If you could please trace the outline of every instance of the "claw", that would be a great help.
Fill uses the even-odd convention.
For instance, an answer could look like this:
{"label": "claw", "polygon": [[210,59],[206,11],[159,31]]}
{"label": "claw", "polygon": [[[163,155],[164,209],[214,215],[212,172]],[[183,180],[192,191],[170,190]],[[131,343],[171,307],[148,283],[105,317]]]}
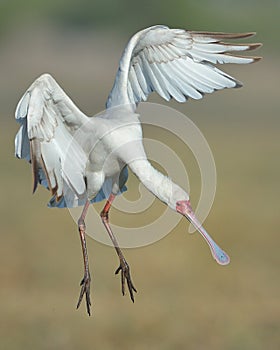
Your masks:
{"label": "claw", "polygon": [[120,265],[116,270],[115,273],[116,276],[120,271],[122,269]]}
{"label": "claw", "polygon": [[120,265],[115,272],[115,274],[118,274],[121,270],[121,285],[122,295],[125,295],[125,280],[127,283],[127,285],[132,302],[134,302],[134,296],[133,292],[137,292],[137,291],[133,284],[131,279],[129,266],[126,261],[122,261],[121,260]]}
{"label": "claw", "polygon": [[91,279],[89,274],[85,274],[85,275],[81,281],[80,283],[81,289],[80,294],[77,305],[77,309],[79,308],[82,300],[85,294],[86,301],[86,304],[87,312],[89,316],[91,315],[90,308],[91,304],[90,295],[90,285]]}

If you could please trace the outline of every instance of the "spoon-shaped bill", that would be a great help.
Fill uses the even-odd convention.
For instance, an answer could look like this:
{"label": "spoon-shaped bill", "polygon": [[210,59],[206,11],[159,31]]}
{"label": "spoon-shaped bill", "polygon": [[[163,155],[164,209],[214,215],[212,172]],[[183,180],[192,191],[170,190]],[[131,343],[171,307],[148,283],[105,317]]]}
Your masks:
{"label": "spoon-shaped bill", "polygon": [[230,260],[229,256],[219,247],[207,232],[196,217],[192,209],[189,201],[179,201],[177,202],[176,211],[185,216],[188,220],[197,230],[200,233],[207,243],[211,251],[213,257],[217,262],[218,263],[222,265],[226,265],[229,264]]}

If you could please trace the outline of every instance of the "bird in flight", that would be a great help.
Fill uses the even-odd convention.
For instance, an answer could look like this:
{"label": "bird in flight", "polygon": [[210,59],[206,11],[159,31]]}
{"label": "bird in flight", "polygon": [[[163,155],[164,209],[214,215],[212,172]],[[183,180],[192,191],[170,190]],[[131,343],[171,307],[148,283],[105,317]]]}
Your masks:
{"label": "bird in flight", "polygon": [[24,94],[17,106],[15,118],[20,125],[15,141],[15,153],[18,158],[23,158],[31,163],[34,183],[33,188],[34,193],[39,183],[53,194],[48,206],[61,208],[83,206],[78,225],[82,248],[84,267],[84,273],[77,305],[79,307],[84,297],[88,314],[91,313],[90,287],[91,281],[87,251],[85,218],[90,204],[106,199],[105,205],[100,215],[104,225],[113,243],[119,259],[119,265],[115,274],[120,273],[122,294],[124,295],[126,284],[133,302],[136,289],[132,281],[129,266],[110,227],[109,218],[110,208],[116,196],[126,190],[125,184],[128,177],[128,167],[157,198],[191,222],[206,241],[215,260],[222,265],[228,264],[230,260],[228,255],[216,244],[197,219],[191,206],[188,193],[153,167],[148,160],[142,142],[142,132],[140,118],[136,113],[137,105],[142,101],[146,101],[151,92],[155,92],[168,101],[172,98],[179,102],[185,102],[188,98],[201,99],[205,93],[210,93],[227,88],[236,88],[242,86],[240,82],[220,69],[215,65],[224,63],[246,64],[258,61],[261,57],[245,56],[241,52],[258,48],[262,44],[250,44],[227,42],[233,39],[241,39],[251,37],[255,33],[241,33],[235,34],[216,32],[201,32],[170,28],[162,25],[156,25],[140,31],[130,39],[122,55],[114,83],[106,103],[106,111],[94,117],[87,117],[69,98],[51,75],[44,74],[37,78]]}

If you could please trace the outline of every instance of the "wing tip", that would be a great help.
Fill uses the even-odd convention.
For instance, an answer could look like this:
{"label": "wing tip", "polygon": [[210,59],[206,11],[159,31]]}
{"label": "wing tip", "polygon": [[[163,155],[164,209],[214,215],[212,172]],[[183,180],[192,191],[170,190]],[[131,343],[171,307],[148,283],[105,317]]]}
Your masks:
{"label": "wing tip", "polygon": [[38,182],[39,182],[38,178],[37,173],[35,173],[34,169],[33,171],[33,181],[32,194],[33,194],[35,193],[38,186]]}
{"label": "wing tip", "polygon": [[234,88],[242,88],[243,87],[243,83],[241,81],[235,80],[235,84]]}
{"label": "wing tip", "polygon": [[257,57],[252,57],[252,62],[250,63],[254,63],[259,61],[263,59],[262,58],[261,56],[255,56]]}
{"label": "wing tip", "polygon": [[203,31],[188,31],[192,34],[198,36],[207,36],[214,39],[240,39],[252,37],[256,35],[256,32],[252,32],[236,33],[219,32]]}
{"label": "wing tip", "polygon": [[30,152],[32,169],[33,181],[33,186],[32,193],[34,194],[37,188],[39,180],[38,176],[39,166],[38,156],[40,153],[40,147],[35,139],[31,139],[30,142]]}
{"label": "wing tip", "polygon": [[250,61],[248,62],[245,63],[251,64],[259,61],[263,58],[260,56],[240,56],[234,55],[234,57],[238,57],[242,59],[246,59]]}
{"label": "wing tip", "polygon": [[251,44],[247,44],[248,48],[245,50],[249,51],[258,49],[264,45],[261,43],[253,43]]}
{"label": "wing tip", "polygon": [[[256,32],[236,33],[213,32],[212,32],[190,32],[195,35],[200,35],[210,37],[208,38],[218,39],[219,43],[223,45],[228,45],[229,47],[235,44],[231,43],[223,42],[220,40],[227,39],[240,39],[252,37],[256,35]],[[240,51],[250,51],[258,49],[263,46],[263,44],[258,42],[259,43],[254,43],[237,44],[235,45],[239,46],[244,48]],[[255,57],[259,60],[261,58]]]}

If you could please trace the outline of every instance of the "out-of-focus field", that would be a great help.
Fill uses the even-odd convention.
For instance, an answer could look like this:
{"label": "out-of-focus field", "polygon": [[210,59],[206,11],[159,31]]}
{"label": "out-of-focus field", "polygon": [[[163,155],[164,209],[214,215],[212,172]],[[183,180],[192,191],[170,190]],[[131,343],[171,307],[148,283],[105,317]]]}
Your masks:
{"label": "out-of-focus field", "polygon": [[[26,88],[41,72],[48,71],[53,74],[78,105],[88,114],[94,114],[102,109],[113,80],[118,60],[126,40],[98,35],[94,38],[74,36],[62,39],[39,31],[32,39],[25,33],[19,34],[9,41],[3,42],[0,54],[1,90],[1,128],[0,132],[1,182],[1,203],[0,290],[1,318],[0,337],[1,349],[103,349],[190,349],[203,350],[207,349],[248,350],[278,349],[280,344],[279,225],[279,151],[279,59],[264,49],[258,53],[264,55],[264,60],[255,65],[238,67],[227,67],[227,71],[244,81],[244,89],[220,92],[201,101],[180,105],[172,103],[172,107],[179,109],[191,118],[205,135],[214,155],[218,172],[217,193],[211,212],[205,223],[208,230],[231,256],[231,265],[221,268],[213,260],[206,245],[197,234],[189,236],[187,222],[183,220],[167,237],[150,246],[125,251],[138,292],[133,305],[127,297],[121,297],[119,276],[113,276],[118,263],[114,249],[88,239],[88,246],[92,275],[92,318],[87,316],[83,304],[79,311],[75,310],[82,271],[80,243],[76,227],[67,210],[50,210],[46,206],[49,195],[42,187],[35,195],[31,194],[31,171],[28,164],[13,157],[13,139],[18,127],[13,118],[15,105]],[[135,216],[123,216],[123,225],[140,225],[147,213]],[[129,182],[130,191],[137,197],[137,179],[131,178]],[[189,181],[195,187],[200,181],[194,177]],[[117,220],[117,212],[112,212],[112,220]],[[161,209],[162,204],[158,203],[154,210]]]}

